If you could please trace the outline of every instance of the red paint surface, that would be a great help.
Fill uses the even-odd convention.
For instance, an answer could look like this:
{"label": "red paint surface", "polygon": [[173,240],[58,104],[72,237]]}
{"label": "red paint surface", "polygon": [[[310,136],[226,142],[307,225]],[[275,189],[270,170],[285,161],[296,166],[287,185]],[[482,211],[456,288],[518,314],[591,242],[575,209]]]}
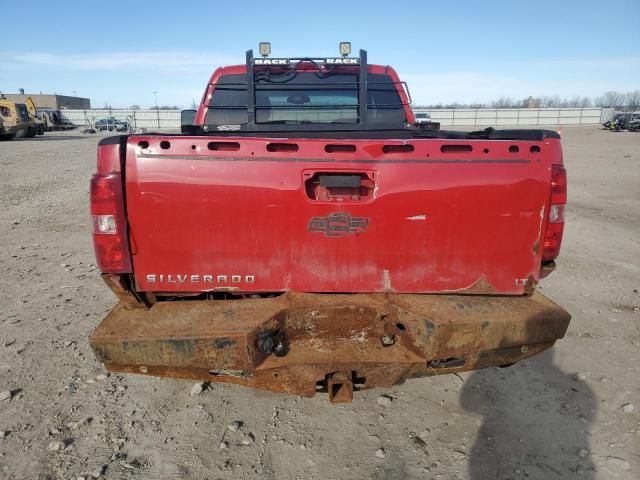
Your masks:
{"label": "red paint surface", "polygon": [[[560,140],[551,138],[541,142],[466,140],[288,140],[299,144],[298,152],[268,152],[266,138],[233,138],[140,136],[129,137],[126,162],[126,200],[134,273],[139,288],[146,291],[197,292],[230,285],[240,291],[369,292],[389,290],[399,292],[441,292],[465,289],[479,282],[491,285],[496,293],[523,294],[523,279],[538,278],[550,196],[551,165],[562,163]],[[366,201],[318,202],[309,198],[304,188],[305,173],[319,171],[372,173],[376,183],[374,195]],[[306,230],[312,217],[325,217],[335,212],[369,219],[367,228],[360,233],[334,238]],[[179,282],[147,282],[149,274],[178,276],[228,275],[227,283]],[[206,145],[213,140],[235,141],[241,145],[238,151],[210,151]],[[327,154],[324,149],[325,144],[355,144],[356,152]],[[382,153],[383,145],[411,143],[415,148],[411,153]],[[472,152],[441,153],[440,145],[459,143],[473,145]],[[138,148],[139,141],[150,142],[146,150]],[[170,141],[170,148],[160,149],[160,141]],[[540,146],[540,153],[529,153],[532,145]],[[241,275],[241,282],[231,283],[232,275]],[[252,284],[244,281],[246,275],[256,276]],[[519,153],[510,153],[509,146],[518,145]]]}

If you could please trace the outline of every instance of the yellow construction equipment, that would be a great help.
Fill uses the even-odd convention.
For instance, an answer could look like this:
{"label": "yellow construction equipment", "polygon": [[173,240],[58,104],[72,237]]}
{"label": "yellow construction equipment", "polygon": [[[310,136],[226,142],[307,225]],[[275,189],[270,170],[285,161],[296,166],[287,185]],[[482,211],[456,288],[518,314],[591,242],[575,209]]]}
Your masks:
{"label": "yellow construction equipment", "polygon": [[[45,133],[42,124],[35,115],[36,111],[35,106],[29,96],[25,104],[17,103],[8,99],[0,93],[0,140],[10,140],[18,136],[29,138],[33,137],[41,132]],[[31,108],[34,113],[30,113]]]}

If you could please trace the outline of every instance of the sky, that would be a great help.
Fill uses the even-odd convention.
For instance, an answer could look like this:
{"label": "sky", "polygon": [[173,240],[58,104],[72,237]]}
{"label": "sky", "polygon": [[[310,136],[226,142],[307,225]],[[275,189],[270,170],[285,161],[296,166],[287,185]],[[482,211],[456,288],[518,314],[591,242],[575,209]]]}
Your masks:
{"label": "sky", "polygon": [[392,65],[409,86],[415,104],[488,102],[500,97],[525,98],[529,96],[595,97],[608,90],[628,91],[640,89],[640,0],[584,1],[451,1],[343,0],[301,1],[128,1],[93,2],[81,1],[30,1],[28,11],[20,1],[0,0],[2,31],[0,38],[0,91],[17,94],[20,87],[28,93],[56,93],[89,97],[94,108],[105,106],[124,107],[137,104],[145,108],[155,105],[154,90],[159,105],[176,105],[187,108],[199,101],[210,74],[220,65],[244,63],[244,52],[262,41],[271,41],[273,56],[338,56],[338,42],[351,41],[355,52],[362,47],[369,52],[369,62]]}

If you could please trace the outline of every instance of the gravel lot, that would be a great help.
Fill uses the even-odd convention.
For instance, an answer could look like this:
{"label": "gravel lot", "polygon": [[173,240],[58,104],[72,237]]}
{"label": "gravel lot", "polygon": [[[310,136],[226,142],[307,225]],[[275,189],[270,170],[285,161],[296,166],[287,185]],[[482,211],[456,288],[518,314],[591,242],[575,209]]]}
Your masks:
{"label": "gravel lot", "polygon": [[[604,132],[597,127],[566,127],[563,132],[570,191],[567,229],[558,270],[542,283],[541,290],[574,314],[567,336],[549,352],[513,367],[409,381],[387,392],[375,390],[357,394],[352,404],[331,405],[324,395],[309,399],[261,392],[230,385],[215,385],[191,397],[193,382],[115,375],[107,377],[88,347],[87,336],[116,301],[95,270],[89,230],[88,181],[94,169],[97,137],[74,132],[0,143],[0,292],[0,477],[15,479],[229,479],[233,478],[368,479],[438,478],[447,479],[638,479],[640,465],[640,134]],[[228,429],[232,421],[243,422],[237,433]]]}

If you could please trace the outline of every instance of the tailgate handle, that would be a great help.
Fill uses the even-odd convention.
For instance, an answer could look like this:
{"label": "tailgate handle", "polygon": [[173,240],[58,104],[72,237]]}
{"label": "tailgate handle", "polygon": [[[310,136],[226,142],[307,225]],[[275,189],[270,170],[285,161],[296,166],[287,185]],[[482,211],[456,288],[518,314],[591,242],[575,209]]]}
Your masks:
{"label": "tailgate handle", "polygon": [[362,178],[358,175],[321,175],[319,178],[321,186],[329,188],[356,188],[360,187],[362,182]]}
{"label": "tailgate handle", "polygon": [[367,201],[371,199],[375,190],[375,172],[370,172],[366,173],[362,172],[353,173],[337,172],[328,172],[324,172],[306,173],[305,190],[308,197],[314,201],[331,202],[358,202]]}

